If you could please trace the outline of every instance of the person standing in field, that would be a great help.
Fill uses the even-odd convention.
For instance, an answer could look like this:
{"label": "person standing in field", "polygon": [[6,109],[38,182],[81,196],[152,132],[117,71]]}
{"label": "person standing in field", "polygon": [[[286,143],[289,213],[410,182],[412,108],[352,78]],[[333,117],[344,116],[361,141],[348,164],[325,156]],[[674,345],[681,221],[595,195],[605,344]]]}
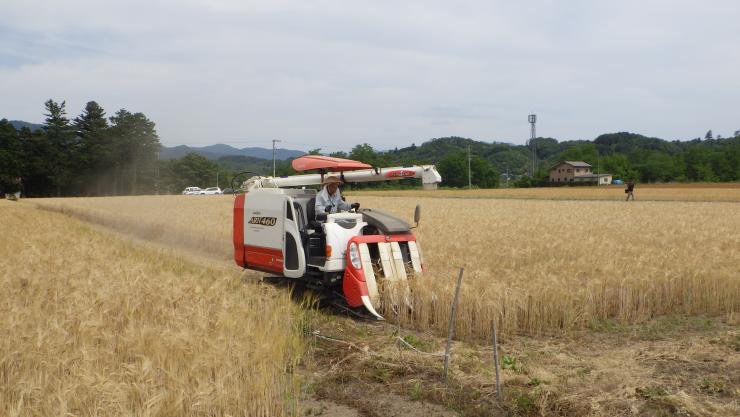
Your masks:
{"label": "person standing in field", "polygon": [[634,182],[631,178],[627,183],[625,190],[626,195],[627,193],[626,201],[629,201],[630,197],[631,197],[634,202],[635,197],[634,196],[634,186],[635,186]]}

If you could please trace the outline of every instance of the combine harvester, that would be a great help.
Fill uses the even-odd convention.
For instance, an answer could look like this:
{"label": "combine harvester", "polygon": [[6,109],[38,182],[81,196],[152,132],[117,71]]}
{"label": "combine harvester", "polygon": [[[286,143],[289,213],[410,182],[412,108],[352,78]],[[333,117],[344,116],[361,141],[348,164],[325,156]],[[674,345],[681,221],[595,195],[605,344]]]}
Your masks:
{"label": "combine harvester", "polygon": [[[361,209],[329,214],[315,212],[316,190],[304,188],[322,184],[325,176],[337,176],[344,183],[372,182],[410,178],[421,178],[424,189],[436,189],[441,177],[434,166],[421,166],[378,168],[353,160],[312,155],[308,155],[293,160],[292,165],[297,172],[314,171],[318,173],[283,177],[252,177],[242,184],[243,193],[236,196],[234,206],[234,226],[233,237],[235,262],[244,268],[270,273],[304,282],[311,288],[339,294],[339,286],[348,307],[355,308],[363,307],[380,321],[384,318],[373,308],[380,302],[378,280],[405,281],[410,272],[419,273],[423,270],[421,253],[408,222],[381,211],[370,209]],[[420,211],[417,205],[414,221],[418,224]]]}

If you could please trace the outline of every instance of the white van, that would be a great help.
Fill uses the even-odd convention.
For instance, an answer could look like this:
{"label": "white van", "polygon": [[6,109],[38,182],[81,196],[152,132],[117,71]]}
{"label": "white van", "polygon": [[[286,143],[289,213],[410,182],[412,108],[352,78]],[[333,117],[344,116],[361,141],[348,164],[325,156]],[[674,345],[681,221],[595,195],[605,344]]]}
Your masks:
{"label": "white van", "polygon": [[181,193],[184,195],[198,195],[203,194],[203,190],[202,190],[198,187],[188,187]]}
{"label": "white van", "polygon": [[222,194],[222,192],[220,188],[218,187],[209,187],[204,190],[203,194],[208,195],[218,195]]}

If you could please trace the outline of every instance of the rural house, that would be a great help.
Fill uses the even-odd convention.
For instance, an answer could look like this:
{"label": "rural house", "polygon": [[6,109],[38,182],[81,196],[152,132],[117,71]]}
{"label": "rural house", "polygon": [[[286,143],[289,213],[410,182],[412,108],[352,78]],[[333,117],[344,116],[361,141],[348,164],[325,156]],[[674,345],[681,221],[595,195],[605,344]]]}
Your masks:
{"label": "rural house", "polygon": [[591,165],[582,161],[563,161],[550,169],[549,174],[549,179],[551,183],[577,183],[581,184],[586,183],[590,183],[602,185],[611,183],[612,179],[612,175],[603,173],[597,174],[593,174]]}

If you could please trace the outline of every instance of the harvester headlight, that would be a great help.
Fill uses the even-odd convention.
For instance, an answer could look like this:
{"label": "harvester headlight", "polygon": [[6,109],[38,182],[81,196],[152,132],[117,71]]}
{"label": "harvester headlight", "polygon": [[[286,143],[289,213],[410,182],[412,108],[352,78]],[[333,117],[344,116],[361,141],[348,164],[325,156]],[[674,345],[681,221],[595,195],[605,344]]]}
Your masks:
{"label": "harvester headlight", "polygon": [[356,243],[351,243],[349,249],[349,254],[352,265],[355,269],[361,269],[362,265],[361,264],[360,254],[358,246]]}

